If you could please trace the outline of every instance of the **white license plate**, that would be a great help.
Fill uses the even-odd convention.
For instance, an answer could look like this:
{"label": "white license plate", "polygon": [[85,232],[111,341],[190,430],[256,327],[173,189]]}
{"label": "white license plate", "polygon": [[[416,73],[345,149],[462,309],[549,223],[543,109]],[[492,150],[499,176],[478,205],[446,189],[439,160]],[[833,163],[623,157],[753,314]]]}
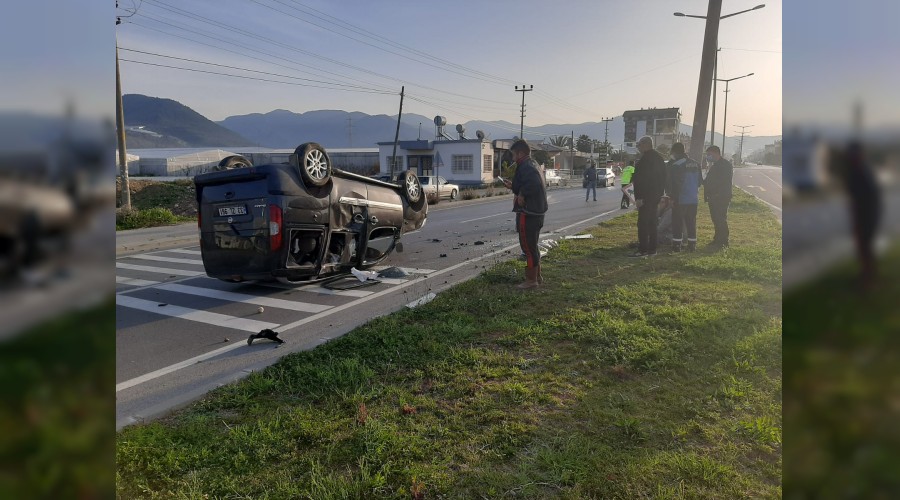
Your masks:
{"label": "white license plate", "polygon": [[234,206],[232,207],[222,207],[218,209],[218,215],[223,216],[246,215],[246,206]]}

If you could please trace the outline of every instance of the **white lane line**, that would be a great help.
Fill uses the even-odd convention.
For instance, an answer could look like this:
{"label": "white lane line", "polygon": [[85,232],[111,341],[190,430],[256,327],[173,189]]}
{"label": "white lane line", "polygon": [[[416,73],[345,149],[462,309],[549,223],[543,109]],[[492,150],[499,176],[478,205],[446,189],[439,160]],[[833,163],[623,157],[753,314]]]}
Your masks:
{"label": "white lane line", "polygon": [[466,220],[461,221],[460,224],[464,224],[470,222],[481,220],[494,217],[506,215],[510,215],[513,213],[511,212],[502,212],[500,213],[491,215],[472,219]]}
{"label": "white lane line", "polygon": [[144,311],[160,315],[167,316],[218,326],[256,333],[265,328],[275,328],[280,326],[276,323],[271,323],[193,309],[169,304],[165,306],[159,306],[160,302],[141,299],[124,295],[116,295],[116,305]]}
{"label": "white lane line", "polygon": [[314,293],[319,295],[348,297],[359,298],[366,297],[376,292],[363,290],[333,290],[324,288],[318,284],[311,285],[297,286],[284,284],[273,282],[259,282],[254,285],[285,290],[302,292],[307,293]]}
{"label": "white lane line", "polygon": [[783,189],[783,187],[781,183],[773,179],[769,176],[764,173],[761,174],[777,185],[778,187]]}
{"label": "white lane line", "polygon": [[153,267],[149,266],[143,266],[116,262],[116,269],[124,269],[149,272],[154,273],[181,276],[198,276],[206,274],[201,271],[192,271],[177,269]]}
{"label": "white lane line", "polygon": [[116,276],[116,283],[121,284],[133,286],[149,286],[158,284],[161,282],[145,280],[135,278],[131,278],[120,276]]}
{"label": "white lane line", "polygon": [[316,313],[324,311],[333,307],[324,305],[290,301],[286,300],[267,297],[262,297],[219,290],[178,284],[160,284],[156,289],[228,301],[266,306],[274,308],[305,312]]}
{"label": "white lane line", "polygon": [[[195,255],[201,255],[201,251],[199,250],[176,249],[175,249],[170,249],[172,250],[166,250],[162,252],[169,252],[186,254]],[[162,253],[160,252],[155,252],[158,253]]]}
{"label": "white lane line", "polygon": [[618,211],[622,209],[614,209],[589,218],[569,225],[562,228],[556,230],[556,232],[562,232],[567,230],[573,227],[583,224]]}
{"label": "white lane line", "polygon": [[185,259],[169,257],[164,257],[156,255],[144,254],[138,254],[134,255],[131,255],[126,258],[130,258],[155,261],[164,262],[177,263],[197,265],[202,265],[203,263],[201,259]]}

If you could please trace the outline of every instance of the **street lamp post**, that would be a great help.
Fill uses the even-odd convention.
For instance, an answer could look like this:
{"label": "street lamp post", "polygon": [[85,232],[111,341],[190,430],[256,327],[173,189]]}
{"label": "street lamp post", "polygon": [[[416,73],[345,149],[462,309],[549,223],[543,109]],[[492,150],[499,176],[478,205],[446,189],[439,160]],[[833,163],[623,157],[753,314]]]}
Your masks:
{"label": "street lamp post", "polygon": [[725,151],[725,139],[727,116],[727,110],[728,94],[729,90],[728,88],[730,81],[731,81],[751,76],[755,73],[749,73],[749,74],[729,79],[720,79],[717,81],[722,81],[726,83],[725,97],[725,101],[723,119],[723,136],[721,152],[724,157]]}
{"label": "street lamp post", "polygon": [[[724,15],[717,15],[713,16],[714,22],[714,27],[710,30],[710,18],[712,14],[719,14],[721,6],[721,1],[717,2],[715,6],[711,0],[708,16],[691,15],[678,12],[672,14],[678,17],[689,17],[707,20],[707,31],[710,35],[710,31],[714,31],[715,50],[712,54],[714,58],[714,63],[712,79],[713,92],[712,93],[712,116],[710,130],[710,144],[714,143],[715,117],[715,108],[717,72],[717,54],[720,49],[718,46],[718,21],[723,19],[754,10],[764,8],[766,4],[760,4],[752,8]],[[705,95],[709,91],[709,87],[705,87],[703,65],[701,62],[701,82],[698,88],[698,105],[695,110],[694,130],[699,129],[698,125],[702,122],[705,131],[705,125],[706,105],[702,110],[700,104],[701,98],[705,96],[705,102],[708,104],[709,95]],[[702,142],[696,147],[692,138],[690,153],[691,156],[698,156],[702,151]],[[696,115],[698,111],[703,111],[703,120],[698,120]],[[703,54],[704,58],[708,57],[706,43],[705,40]]]}

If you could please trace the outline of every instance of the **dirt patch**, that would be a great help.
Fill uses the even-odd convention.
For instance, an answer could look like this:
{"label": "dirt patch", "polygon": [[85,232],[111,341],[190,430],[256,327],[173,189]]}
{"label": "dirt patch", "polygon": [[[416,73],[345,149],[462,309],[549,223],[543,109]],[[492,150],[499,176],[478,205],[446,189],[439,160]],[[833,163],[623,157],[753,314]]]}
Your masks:
{"label": "dirt patch", "polygon": [[[169,209],[175,216],[197,218],[197,205],[193,181],[187,180],[168,181],[138,180],[129,180],[132,208],[143,210],[158,207]],[[120,180],[117,180],[117,193],[121,192]]]}

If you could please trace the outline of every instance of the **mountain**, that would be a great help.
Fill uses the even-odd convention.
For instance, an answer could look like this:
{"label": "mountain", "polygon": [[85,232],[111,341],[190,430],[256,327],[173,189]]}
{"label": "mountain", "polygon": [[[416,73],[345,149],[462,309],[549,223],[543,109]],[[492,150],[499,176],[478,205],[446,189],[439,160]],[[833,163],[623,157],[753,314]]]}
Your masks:
{"label": "mountain", "polygon": [[256,143],[208,119],[186,106],[174,100],[153,97],[137,94],[123,95],[123,111],[125,119],[127,146],[132,149],[153,148],[247,146],[255,146]]}

